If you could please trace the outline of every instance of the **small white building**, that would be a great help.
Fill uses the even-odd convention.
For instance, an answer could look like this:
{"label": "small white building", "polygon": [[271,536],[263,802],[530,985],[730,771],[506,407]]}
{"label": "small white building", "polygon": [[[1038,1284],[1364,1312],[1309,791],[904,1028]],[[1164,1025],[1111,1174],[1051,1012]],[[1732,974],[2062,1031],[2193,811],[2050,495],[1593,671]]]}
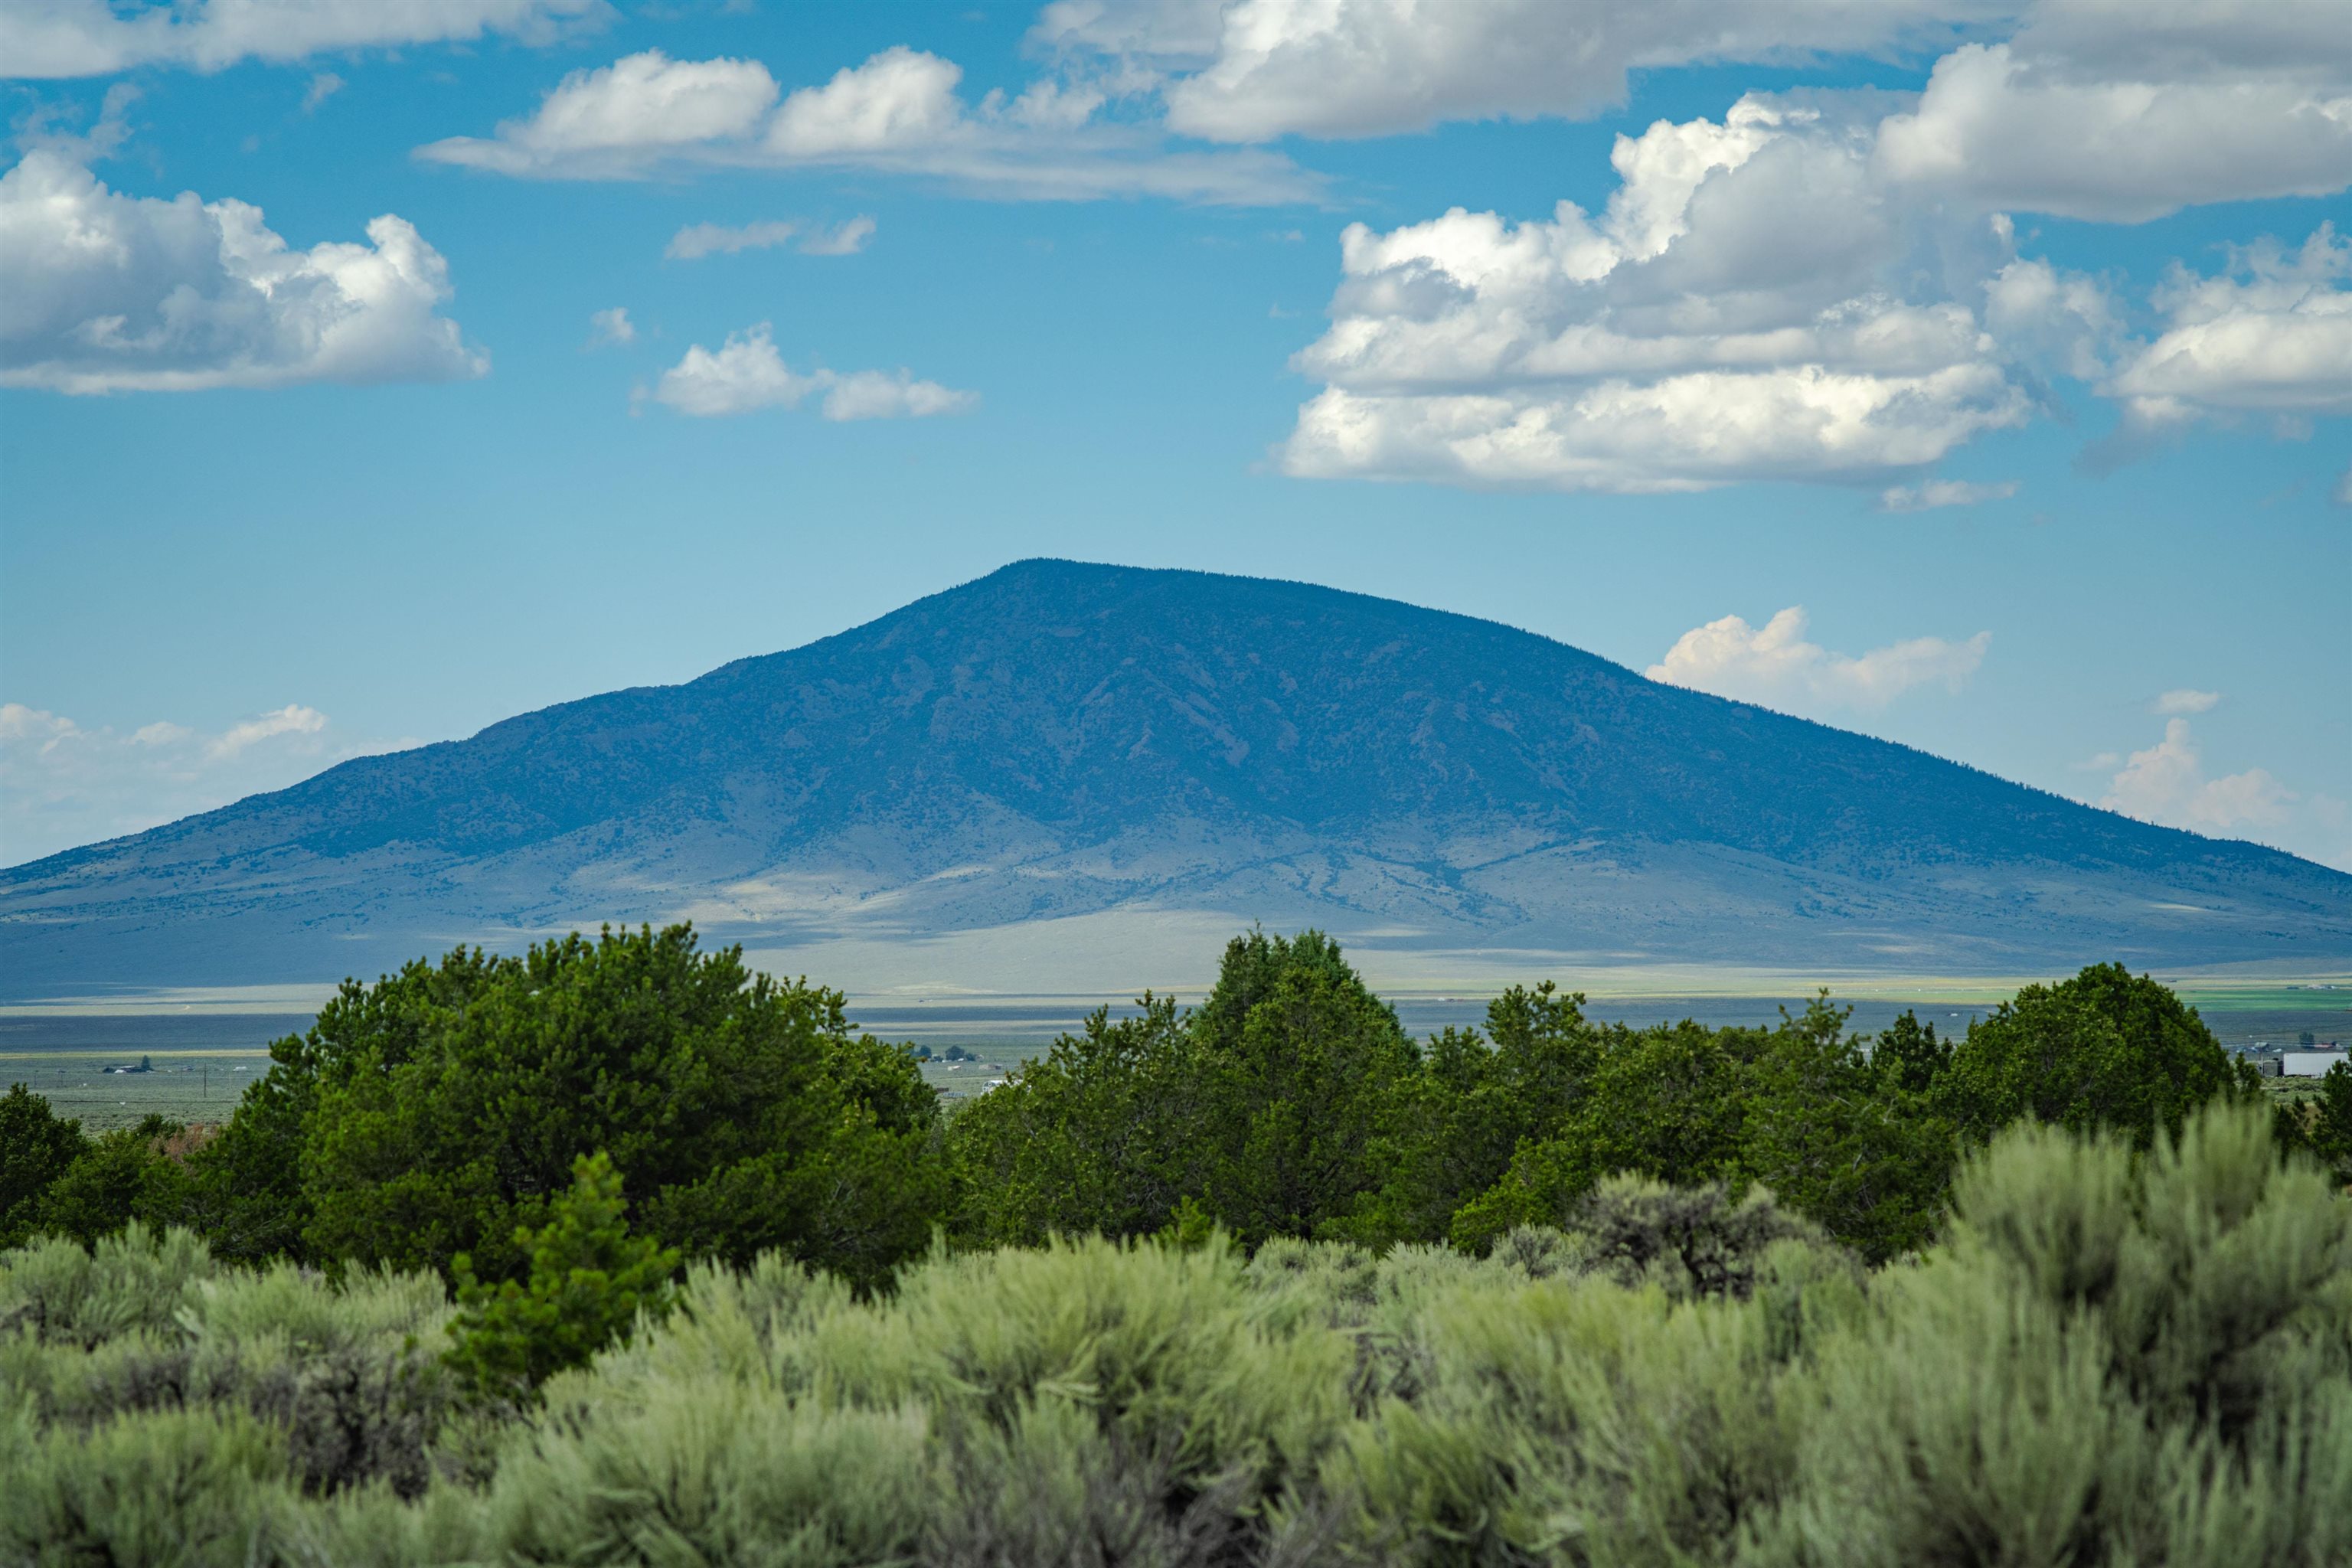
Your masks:
{"label": "small white building", "polygon": [[2290,1051],[2284,1053],[2283,1076],[2287,1077],[2312,1078],[2324,1077],[2335,1064],[2352,1061],[2352,1052],[2337,1049],[2320,1051]]}

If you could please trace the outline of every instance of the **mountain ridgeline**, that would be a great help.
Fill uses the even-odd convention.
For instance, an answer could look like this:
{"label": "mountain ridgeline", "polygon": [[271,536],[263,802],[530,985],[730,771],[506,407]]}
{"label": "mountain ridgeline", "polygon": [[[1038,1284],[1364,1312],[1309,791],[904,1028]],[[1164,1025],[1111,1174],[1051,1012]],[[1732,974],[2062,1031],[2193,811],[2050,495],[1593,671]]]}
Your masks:
{"label": "mountain ridgeline", "polygon": [[1894,744],[1656,682],[1567,645],[1493,623],[1307,584],[1031,560],[798,649],[734,662],[682,686],[629,689],[515,717],[466,740],[345,763],[290,789],[0,873],[0,948],[7,991],[319,979],[470,939],[687,915],[719,939],[787,946],[845,937],[951,942],[982,931],[1053,942],[1055,916],[1318,924],[1380,949],[1507,950],[1563,959],[2005,973],[2116,956],[2134,963],[2339,962],[2352,952],[2352,878],[2270,849],[2148,826]]}

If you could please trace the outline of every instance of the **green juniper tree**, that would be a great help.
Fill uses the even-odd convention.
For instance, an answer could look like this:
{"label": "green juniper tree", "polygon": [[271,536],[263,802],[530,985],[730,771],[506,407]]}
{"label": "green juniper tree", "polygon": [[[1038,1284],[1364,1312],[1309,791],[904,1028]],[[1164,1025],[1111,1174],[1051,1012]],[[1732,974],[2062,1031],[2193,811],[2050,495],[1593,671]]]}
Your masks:
{"label": "green juniper tree", "polygon": [[1989,1016],[1973,1023],[1937,1080],[1937,1098],[1965,1139],[1979,1143],[2013,1120],[2027,1119],[2077,1130],[2115,1129],[2146,1148],[2159,1131],[2177,1133],[2191,1112],[2215,1096],[2254,1093],[2260,1086],[2251,1064],[2233,1061],[2202,1021],[2167,987],[2116,964],[2094,965],[2058,985],[2029,985]]}
{"label": "green juniper tree", "polygon": [[78,1240],[87,1246],[137,1221],[156,1228],[197,1220],[195,1188],[183,1162],[165,1151],[165,1143],[185,1131],[180,1124],[152,1113],[133,1127],[113,1129],[93,1141],[52,1181],[34,1212],[35,1228]]}
{"label": "green juniper tree", "polygon": [[943,1194],[936,1101],[908,1053],[848,1027],[839,993],[748,973],[737,949],[701,953],[688,926],[550,941],[516,958],[457,950],[436,965],[418,963],[373,986],[348,984],[310,1032],[273,1047],[274,1068],[196,1163],[230,1249],[247,1257],[283,1250],[320,1261],[449,1268],[461,1251],[486,1281],[524,1278],[530,1259],[512,1237],[544,1226],[580,1155],[606,1150],[624,1174],[628,1202],[648,1235],[688,1254],[744,1260],[771,1247],[873,1286],[925,1247]]}
{"label": "green juniper tree", "polygon": [[457,1342],[447,1355],[451,1365],[478,1396],[527,1401],[553,1373],[585,1364],[597,1352],[625,1338],[641,1310],[657,1319],[667,1311],[679,1253],[626,1231],[622,1178],[602,1152],[574,1161],[572,1187],[552,1203],[549,1223],[540,1230],[519,1229],[510,1241],[530,1259],[527,1278],[488,1284],[477,1278],[469,1256],[461,1253],[452,1261],[461,1313],[448,1327]]}
{"label": "green juniper tree", "polygon": [[306,1235],[313,1220],[312,1194],[304,1179],[303,1163],[321,1092],[362,1076],[392,1073],[417,1058],[478,994],[516,973],[520,962],[460,947],[436,963],[419,958],[372,984],[347,979],[304,1034],[280,1038],[270,1047],[272,1068],[246,1090],[233,1116],[190,1162],[215,1223],[208,1240],[225,1256],[249,1260],[281,1256],[313,1258]]}
{"label": "green juniper tree", "polygon": [[1782,1205],[1810,1218],[1874,1264],[1925,1246],[1939,1222],[1957,1151],[1953,1130],[1918,1083],[1931,1083],[1938,1068],[1938,1043],[1907,1014],[1865,1055],[1858,1039],[1843,1033],[1849,1012],[1829,1006],[1825,995],[1770,1033],[1747,1068],[1740,1172],[1770,1189]]}
{"label": "green juniper tree", "polygon": [[91,1142],[81,1132],[79,1121],[57,1118],[47,1100],[17,1082],[0,1100],[0,1247],[21,1244],[34,1230],[42,1200],[54,1183],[88,1152]]}
{"label": "green juniper tree", "polygon": [[1255,933],[1229,943],[1217,985],[1192,1022],[1184,1061],[1197,1086],[1197,1110],[1183,1162],[1182,1187],[1244,1240],[1345,1232],[1385,1176],[1384,1163],[1408,1115],[1405,1091],[1419,1061],[1392,1009],[1372,994],[1328,937],[1310,930],[1291,940]]}
{"label": "green juniper tree", "polygon": [[1582,995],[1560,995],[1549,981],[1532,989],[1515,985],[1489,1004],[1486,1032],[1449,1028],[1432,1037],[1421,1054],[1420,1072],[1402,1089],[1407,1102],[1387,1175],[1358,1237],[1374,1243],[1444,1240],[1454,1211],[1501,1179],[1521,1145],[1555,1138],[1585,1101],[1599,1058],[1601,1035],[1581,1016]]}
{"label": "green juniper tree", "polygon": [[1871,1068],[1884,1087],[1914,1095],[1927,1095],[1934,1090],[1953,1058],[1951,1042],[1938,1037],[1933,1022],[1922,1025],[1913,1011],[1906,1011],[1876,1037],[1869,1057]]}
{"label": "green juniper tree", "polygon": [[950,1122],[949,1144],[955,1182],[954,1236],[965,1243],[1037,1245],[1054,1234],[1128,1237],[1152,1233],[1167,1223],[1182,1194],[1178,1189],[1195,1099],[1185,1068],[1186,1024],[1171,999],[1145,995],[1137,1016],[1113,1021],[1105,1008],[1089,1016],[1078,1035],[1062,1035],[1044,1056],[1009,1075],[1005,1083],[965,1104]]}
{"label": "green juniper tree", "polygon": [[1370,992],[1332,940],[1311,930],[1292,940],[1255,931],[1228,944],[1217,984],[1200,1009],[1181,1016],[1169,1000],[1146,997],[1141,1016],[1112,1023],[1105,1012],[952,1118],[948,1139],[958,1182],[957,1235],[972,1242],[1034,1242],[1052,1234],[1150,1235],[1169,1224],[1183,1199],[1245,1239],[1342,1232],[1364,1223],[1412,1116],[1409,1092],[1419,1058],[1391,1008]]}
{"label": "green juniper tree", "polygon": [[1742,1137],[1748,1108],[1741,1088],[1745,1059],[1756,1047],[1748,1031],[1714,1031],[1688,1021],[1640,1031],[1613,1026],[1599,1031],[1595,1067],[1578,1108],[1553,1137],[1522,1142],[1502,1177],[1453,1215],[1448,1233],[1455,1244],[1483,1253],[1506,1233],[1523,1225],[1561,1226],[1602,1177],[1622,1173],[1689,1185],[1740,1178]]}
{"label": "green juniper tree", "polygon": [[2313,1157],[2340,1189],[2352,1186],[2352,1064],[2334,1063],[2320,1080],[2315,1097],[2287,1100],[2277,1105],[2273,1118],[2274,1136],[2283,1148],[2304,1151]]}

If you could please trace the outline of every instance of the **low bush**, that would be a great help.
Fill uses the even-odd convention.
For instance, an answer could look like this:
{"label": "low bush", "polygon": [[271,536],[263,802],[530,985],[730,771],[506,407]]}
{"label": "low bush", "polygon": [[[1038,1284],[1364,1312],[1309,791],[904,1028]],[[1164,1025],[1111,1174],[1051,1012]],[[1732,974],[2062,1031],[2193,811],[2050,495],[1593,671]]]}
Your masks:
{"label": "low bush", "polygon": [[1238,939],[1203,1005],[1108,1015],[943,1121],[910,1055],[851,1029],[836,993],[757,977],[679,929],[544,944],[519,960],[463,952],[341,993],[213,1137],[156,1121],[90,1140],[21,1088],[1,1100],[0,1563],[70,1563],[1486,1564],[2215,1563],[2317,1568],[2352,1554],[2352,1072],[2269,1111],[2189,1008],[2113,965],[2025,992],[1955,1042],[1908,1018],[1865,1042],[1824,999],[1768,1028],[1596,1026],[1550,986],[1506,992],[1478,1029],[1413,1042],[1326,937]]}
{"label": "low bush", "polygon": [[527,1282],[507,1279],[492,1287],[478,1279],[467,1254],[454,1260],[461,1315],[450,1327],[457,1340],[448,1360],[478,1398],[527,1401],[553,1373],[583,1364],[598,1351],[625,1336],[640,1312],[663,1315],[672,1300],[668,1279],[679,1262],[679,1254],[626,1232],[621,1177],[602,1152],[575,1161],[573,1189],[555,1203],[550,1223],[536,1234],[520,1230],[513,1242],[531,1258]]}
{"label": "low bush", "polygon": [[223,1267],[184,1230],[156,1235],[137,1225],[89,1249],[50,1239],[0,1257],[0,1396],[44,1434],[72,1434],[98,1453],[116,1453],[106,1433],[160,1412],[201,1413],[239,1434],[250,1426],[271,1436],[277,1456],[268,1474],[305,1492],[326,1493],[377,1482],[414,1497],[432,1479],[429,1451],[444,1426],[454,1388],[439,1360],[448,1308],[435,1278],[353,1272],[340,1288],[287,1263],[258,1270]]}
{"label": "low bush", "polygon": [[1763,1534],[1764,1560],[1803,1564],[1958,1561],[2316,1565],[2352,1560],[2352,1211],[2305,1163],[2280,1164],[2257,1111],[2210,1110],[2139,1159],[2123,1141],[2087,1141],[2032,1125],[2014,1129],[1962,1173],[1953,1237],[1918,1266],[1880,1274],[1861,1331],[1824,1353],[1811,1376],[1822,1408],[1803,1437],[1801,1483]]}
{"label": "low bush", "polygon": [[[2123,1135],[2143,1150],[2212,1100],[2259,1099],[2259,1086],[2169,990],[2112,963],[2023,991],[1952,1043],[1907,1015],[1868,1041],[1823,997],[1769,1028],[1599,1025],[1549,984],[1497,995],[1481,1029],[1450,1029],[1416,1043],[1327,935],[1249,933],[1228,943],[1214,988],[1194,1010],[1147,994],[1133,1017],[1097,1013],[1003,1081],[944,1115],[910,1048],[881,1043],[849,1025],[839,993],[751,973],[736,949],[704,953],[684,925],[543,942],[515,957],[462,949],[368,984],[347,983],[304,1035],[283,1039],[228,1122],[201,1136],[157,1119],[91,1141],[21,1088],[0,1102],[0,1245],[45,1233],[91,1242],[131,1223],[193,1227],[227,1259],[434,1269],[452,1281],[460,1254],[482,1288],[530,1289],[533,1249],[584,1156],[607,1155],[637,1234],[659,1249],[742,1264],[772,1248],[879,1291],[941,1231],[958,1247],[1039,1246],[1056,1235],[1138,1238],[1220,1226],[1250,1248],[1281,1238],[1488,1248],[1515,1229],[1570,1226],[1602,1182],[1625,1173],[1683,1188],[1719,1184],[1736,1205],[1754,1184],[1873,1265],[1919,1251],[1945,1223],[1957,1161],[2019,1119]],[[2273,1136],[2352,1174],[2352,1074],[2317,1100],[2281,1106]]]}
{"label": "low bush", "polygon": [[1762,1193],[1603,1182],[1568,1228],[1506,1231],[1486,1252],[1276,1238],[1246,1254],[1224,1237],[931,1254],[878,1295],[780,1255],[689,1266],[673,1311],[543,1384],[541,1402],[487,1411],[463,1403],[441,1352],[451,1311],[433,1277],[227,1267],[189,1237],[134,1228],[91,1249],[49,1241],[0,1258],[0,1561],[120,1563],[1549,1564],[2147,1563],[2319,1568],[2352,1558],[2352,1211],[2306,1156],[2281,1160],[2260,1109],[2220,1104],[2152,1142],[2024,1123],[1963,1161],[1943,1238],[1873,1271]]}

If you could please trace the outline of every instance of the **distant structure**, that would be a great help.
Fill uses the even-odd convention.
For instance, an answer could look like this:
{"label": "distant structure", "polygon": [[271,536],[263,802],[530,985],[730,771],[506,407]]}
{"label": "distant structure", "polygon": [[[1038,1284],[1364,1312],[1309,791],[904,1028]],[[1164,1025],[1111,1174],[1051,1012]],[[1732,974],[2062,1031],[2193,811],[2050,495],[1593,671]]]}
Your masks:
{"label": "distant structure", "polygon": [[2321,1050],[2285,1052],[2283,1058],[2283,1072],[2284,1077],[2323,1078],[2336,1064],[2352,1061],[2352,1053],[2339,1047]]}

